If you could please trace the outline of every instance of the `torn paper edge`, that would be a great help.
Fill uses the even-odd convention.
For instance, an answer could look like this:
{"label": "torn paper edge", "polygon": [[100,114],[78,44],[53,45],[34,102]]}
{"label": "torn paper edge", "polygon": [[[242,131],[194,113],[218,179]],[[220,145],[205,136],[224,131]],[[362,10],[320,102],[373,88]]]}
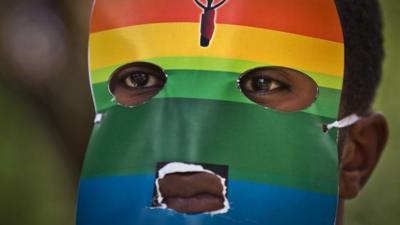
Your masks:
{"label": "torn paper edge", "polygon": [[343,118],[343,119],[335,121],[332,123],[326,125],[326,127],[329,131],[330,130],[333,128],[343,128],[348,127],[354,124],[360,120],[361,118],[356,114],[352,114],[348,116]]}
{"label": "torn paper edge", "polygon": [[169,209],[165,203],[162,203],[163,199],[163,198],[160,191],[159,184],[159,180],[164,178],[166,175],[176,173],[202,172],[208,173],[217,176],[220,180],[223,187],[224,204],[224,208],[218,210],[207,212],[204,213],[207,214],[214,215],[226,213],[229,211],[230,207],[229,200],[228,202],[227,196],[227,192],[226,179],[220,176],[212,171],[204,169],[204,167],[200,165],[190,164],[178,162],[173,162],[167,164],[158,171],[158,177],[155,182],[157,194],[157,202],[159,206],[153,208]]}
{"label": "torn paper edge", "polygon": [[98,124],[96,123],[101,123],[103,118],[103,114],[99,113],[97,113],[95,117],[94,123],[95,123]]}

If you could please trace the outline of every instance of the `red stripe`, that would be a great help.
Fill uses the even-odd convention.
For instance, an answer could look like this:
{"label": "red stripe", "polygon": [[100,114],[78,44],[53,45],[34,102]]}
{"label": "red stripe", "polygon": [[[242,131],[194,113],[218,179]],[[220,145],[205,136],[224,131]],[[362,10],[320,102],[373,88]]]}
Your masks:
{"label": "red stripe", "polygon": [[[303,35],[339,42],[343,42],[341,27],[334,2],[333,0],[309,0],[305,1],[301,0],[229,0],[224,5],[217,9],[217,23],[230,24],[264,28]],[[202,11],[192,0],[97,0],[93,14],[92,21],[91,32],[96,32],[116,28],[141,24],[168,22],[199,22]]]}

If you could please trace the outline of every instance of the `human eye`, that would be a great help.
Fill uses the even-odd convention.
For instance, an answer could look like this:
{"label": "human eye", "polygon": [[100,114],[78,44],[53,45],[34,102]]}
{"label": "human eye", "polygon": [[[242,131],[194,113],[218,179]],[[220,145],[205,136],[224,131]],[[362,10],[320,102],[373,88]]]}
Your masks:
{"label": "human eye", "polygon": [[284,112],[291,112],[301,110],[306,108],[314,102],[318,96],[318,86],[312,78],[302,72],[292,69],[284,67],[276,67],[260,67],[249,70],[240,75],[238,82],[238,86],[242,93],[250,100],[262,106]]}
{"label": "human eye", "polygon": [[114,71],[109,81],[109,89],[111,93],[114,97],[117,103],[123,106],[130,107],[138,105],[143,103],[149,100],[159,93],[164,86],[167,80],[167,76],[163,70],[156,65],[150,63],[144,62],[133,62],[135,63],[130,63],[123,66]]}
{"label": "human eye", "polygon": [[242,91],[251,92],[255,94],[262,95],[270,94],[276,92],[280,91],[284,91],[288,89],[288,85],[287,85],[283,82],[272,78],[266,74],[262,75],[260,75],[245,77],[243,78]]}

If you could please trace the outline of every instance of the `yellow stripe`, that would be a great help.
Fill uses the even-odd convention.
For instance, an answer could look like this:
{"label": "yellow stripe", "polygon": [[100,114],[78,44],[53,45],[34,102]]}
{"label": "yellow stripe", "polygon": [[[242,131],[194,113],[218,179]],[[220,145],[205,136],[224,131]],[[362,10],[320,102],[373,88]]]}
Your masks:
{"label": "yellow stripe", "polygon": [[[189,70],[208,71],[203,74],[209,71],[232,72],[234,77],[244,72],[250,68],[254,68],[262,66],[267,66],[269,65],[255,62],[238,60],[207,57],[163,57],[161,58],[145,59],[144,61],[156,64],[160,66],[169,73],[169,70]],[[342,89],[343,77],[334,76],[311,72],[309,71],[300,71],[311,77],[319,86],[338,90]],[[100,83],[107,81],[115,70],[119,67],[124,66],[122,64],[91,71],[91,80],[93,84]]]}
{"label": "yellow stripe", "polygon": [[295,69],[312,71],[332,75],[343,76],[344,60],[344,45],[340,43],[294,34],[264,29],[232,25],[219,24],[210,47],[202,49],[199,45],[199,25],[195,23],[162,23],[126,27],[90,34],[90,66],[92,70],[120,64],[152,58],[171,56],[204,56],[222,58],[232,58],[251,61],[264,62],[269,65],[273,65],[290,67]]}

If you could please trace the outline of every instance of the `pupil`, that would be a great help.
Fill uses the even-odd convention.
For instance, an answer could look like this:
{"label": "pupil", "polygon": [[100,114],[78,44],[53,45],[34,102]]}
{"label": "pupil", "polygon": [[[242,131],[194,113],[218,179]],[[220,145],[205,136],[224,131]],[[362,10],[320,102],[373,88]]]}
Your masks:
{"label": "pupil", "polygon": [[254,90],[269,90],[271,85],[271,81],[268,79],[262,78],[264,77],[259,77],[252,81],[252,85]]}
{"label": "pupil", "polygon": [[131,74],[128,79],[130,80],[131,86],[136,87],[141,87],[146,85],[148,81],[148,75],[146,74]]}

